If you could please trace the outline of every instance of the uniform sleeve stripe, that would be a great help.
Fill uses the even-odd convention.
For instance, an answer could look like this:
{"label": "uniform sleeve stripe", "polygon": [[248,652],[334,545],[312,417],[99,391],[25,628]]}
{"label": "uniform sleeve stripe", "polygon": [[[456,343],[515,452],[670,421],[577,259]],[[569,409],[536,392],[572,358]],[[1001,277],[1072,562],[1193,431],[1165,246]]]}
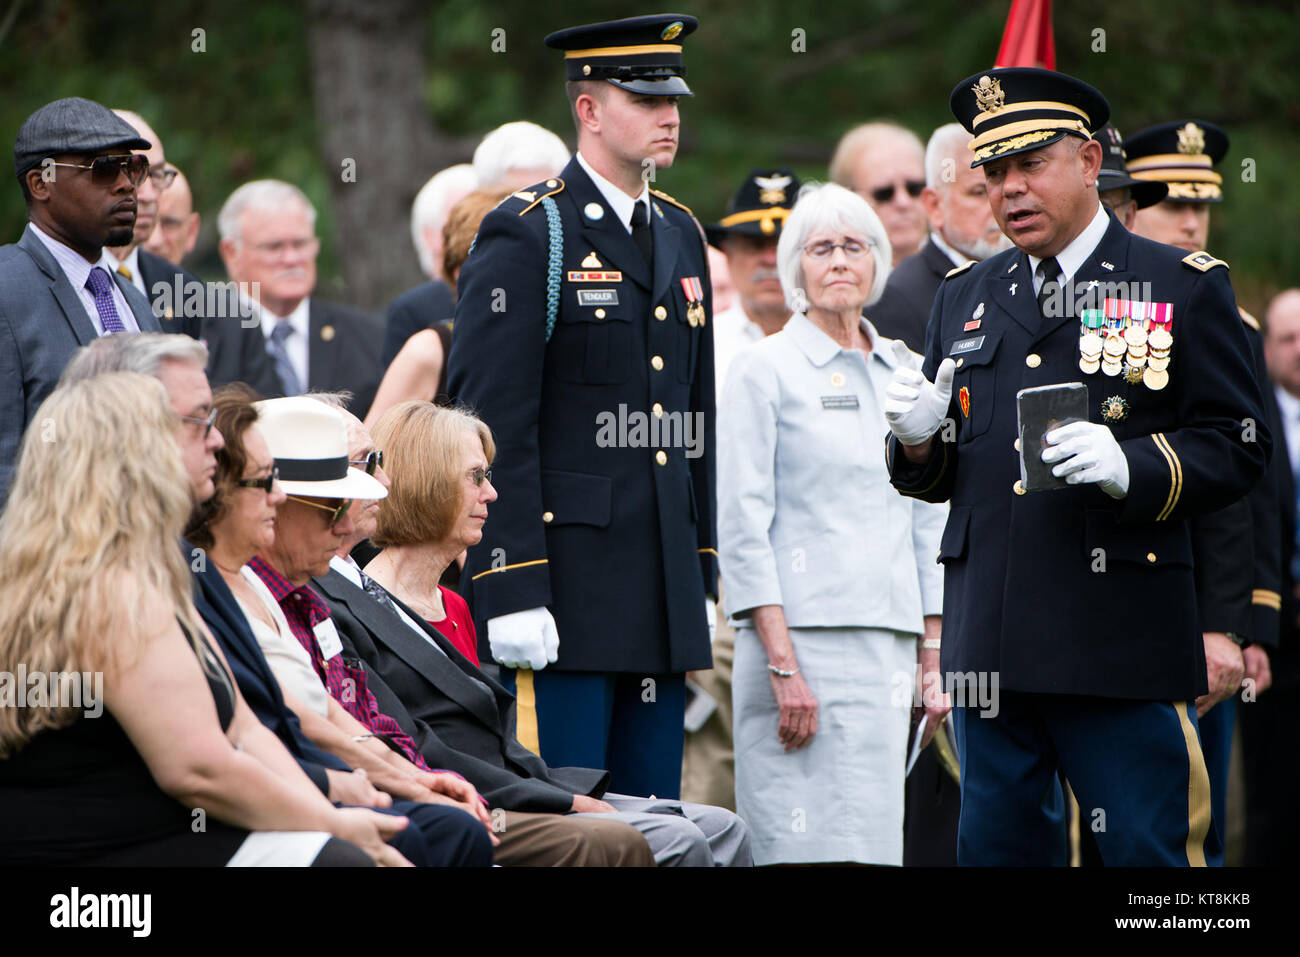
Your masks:
{"label": "uniform sleeve stripe", "polygon": [[525,567],[549,563],[547,559],[541,559],[493,568],[491,568],[472,576],[471,581],[475,581],[487,575]]}
{"label": "uniform sleeve stripe", "polygon": [[1165,458],[1170,469],[1171,477],[1171,488],[1164,507],[1156,517],[1157,521],[1164,520],[1171,514],[1177,503],[1181,493],[1182,477],[1181,462],[1163,433],[1156,433],[1151,436],[1152,440]]}
{"label": "uniform sleeve stripe", "polygon": [[1265,606],[1280,611],[1281,607],[1281,595],[1277,592],[1265,589],[1255,589],[1252,593],[1252,603]]}
{"label": "uniform sleeve stripe", "polygon": [[696,551],[701,554],[711,554],[716,558],[718,557],[718,553],[716,549],[710,548],[701,548]]}

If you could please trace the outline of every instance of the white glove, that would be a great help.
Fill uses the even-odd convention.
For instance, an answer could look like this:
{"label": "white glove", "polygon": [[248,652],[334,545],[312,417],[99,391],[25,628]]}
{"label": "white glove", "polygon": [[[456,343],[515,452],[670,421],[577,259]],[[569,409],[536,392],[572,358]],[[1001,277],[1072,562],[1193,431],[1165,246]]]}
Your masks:
{"label": "white glove", "polygon": [[543,606],[492,618],[487,621],[488,639],[493,659],[505,667],[541,670],[558,659],[559,640],[557,628],[553,617],[547,608]]}
{"label": "white glove", "polygon": [[1048,444],[1040,456],[1045,463],[1060,462],[1051,471],[1056,478],[1064,476],[1070,485],[1097,483],[1103,492],[1116,499],[1124,499],[1129,488],[1130,476],[1127,460],[1111,429],[1103,424],[1079,421],[1062,426],[1047,433],[1044,438]]}
{"label": "white glove", "polygon": [[937,368],[935,383],[930,383],[919,370],[919,360],[902,341],[895,341],[894,345],[897,367],[887,388],[884,409],[889,428],[901,443],[908,446],[921,445],[931,438],[940,427],[948,412],[956,366],[952,359],[946,358]]}
{"label": "white glove", "polygon": [[716,639],[717,621],[717,606],[716,601],[706,596],[705,607],[710,644],[712,645]]}

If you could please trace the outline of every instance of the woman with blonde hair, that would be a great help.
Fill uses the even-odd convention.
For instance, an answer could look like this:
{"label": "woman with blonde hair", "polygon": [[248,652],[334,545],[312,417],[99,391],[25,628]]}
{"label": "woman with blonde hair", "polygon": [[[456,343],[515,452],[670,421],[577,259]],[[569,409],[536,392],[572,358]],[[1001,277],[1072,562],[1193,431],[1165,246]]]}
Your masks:
{"label": "woman with blonde hair", "polygon": [[[179,536],[192,504],[177,437],[178,423],[161,382],[137,373],[108,373],[58,388],[39,409],[25,437],[0,527],[0,705],[0,833],[0,864],[287,865],[328,866],[406,862],[383,841],[405,822],[362,809],[335,809],[243,703],[222,655],[210,640],[192,604],[189,567],[179,548]],[[26,674],[21,688],[2,679]]]}

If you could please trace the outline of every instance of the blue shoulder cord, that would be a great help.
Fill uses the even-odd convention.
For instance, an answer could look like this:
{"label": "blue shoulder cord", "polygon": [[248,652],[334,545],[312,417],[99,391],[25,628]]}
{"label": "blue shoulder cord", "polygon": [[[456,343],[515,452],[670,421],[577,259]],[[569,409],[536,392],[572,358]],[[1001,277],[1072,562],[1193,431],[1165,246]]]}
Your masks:
{"label": "blue shoulder cord", "polygon": [[549,195],[541,201],[546,214],[549,243],[547,269],[547,306],[546,341],[548,344],[552,335],[558,312],[561,283],[561,270],[563,245],[561,220],[556,202]]}

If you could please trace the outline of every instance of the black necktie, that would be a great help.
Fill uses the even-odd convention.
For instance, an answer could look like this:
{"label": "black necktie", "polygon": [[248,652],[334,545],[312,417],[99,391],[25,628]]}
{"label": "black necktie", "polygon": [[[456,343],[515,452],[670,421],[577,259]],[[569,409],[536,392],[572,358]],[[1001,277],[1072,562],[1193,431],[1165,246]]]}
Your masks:
{"label": "black necktie", "polygon": [[[1038,268],[1043,281],[1037,298],[1040,313],[1045,319],[1055,318],[1049,314],[1049,308],[1054,313],[1059,313],[1063,306],[1060,297],[1060,285],[1059,278],[1062,271],[1055,257],[1050,257],[1041,261]],[[1056,301],[1049,306],[1049,299]]]}
{"label": "black necktie", "polygon": [[632,237],[639,249],[647,265],[652,267],[653,261],[653,245],[646,204],[638,200],[635,204],[630,220],[630,224],[632,228]]}

